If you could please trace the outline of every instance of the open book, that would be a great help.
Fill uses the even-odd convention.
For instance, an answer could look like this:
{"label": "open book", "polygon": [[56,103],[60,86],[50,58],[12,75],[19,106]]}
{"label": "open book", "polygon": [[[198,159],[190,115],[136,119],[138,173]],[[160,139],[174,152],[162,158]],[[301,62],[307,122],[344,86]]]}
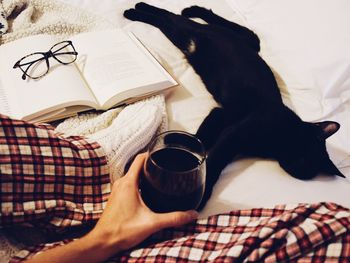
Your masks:
{"label": "open book", "polygon": [[25,38],[0,46],[0,113],[19,119],[35,121],[51,121],[74,115],[78,112],[84,111],[89,109],[106,110],[112,107],[133,101],[162,91],[176,85],[175,81],[132,33],[117,29],[112,30],[100,31],[79,34],[69,39],[78,53],[75,62],[67,65],[62,65],[52,57],[49,58],[50,67],[48,73],[39,79],[32,79],[28,77],[23,81],[22,77],[23,73],[19,68],[13,68],[16,62],[23,57],[34,52],[46,52],[59,41],[53,35],[38,35]]}

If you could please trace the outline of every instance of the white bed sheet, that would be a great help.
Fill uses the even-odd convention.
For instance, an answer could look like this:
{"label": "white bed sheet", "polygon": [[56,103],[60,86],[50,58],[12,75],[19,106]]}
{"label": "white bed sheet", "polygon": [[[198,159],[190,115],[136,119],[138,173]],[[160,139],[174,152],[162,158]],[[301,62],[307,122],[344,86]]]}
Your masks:
{"label": "white bed sheet", "polygon": [[[302,181],[293,178],[283,171],[275,161],[258,159],[245,159],[230,164],[224,169],[211,198],[200,216],[205,216],[234,209],[271,206],[284,203],[297,203],[331,201],[350,208],[350,142],[349,137],[350,127],[350,32],[347,28],[350,24],[350,2],[346,0],[310,0],[306,2],[302,0],[237,0],[217,1],[183,0],[179,1],[167,0],[151,0],[146,2],[177,12],[188,6],[195,4],[213,9],[219,15],[251,28],[260,36],[262,48],[261,55],[275,71],[285,102],[305,120],[312,121],[331,119],[339,122],[342,126],[340,130],[328,140],[327,145],[331,158],[348,178],[333,178],[321,175],[310,181]],[[167,106],[170,128],[194,132],[215,103],[192,68],[185,61],[183,56],[162,34],[157,28],[141,23],[128,21],[122,17],[122,11],[133,6],[137,1],[115,0],[61,0],[81,7],[103,16],[119,27],[133,31],[156,56],[181,85],[167,95]]]}

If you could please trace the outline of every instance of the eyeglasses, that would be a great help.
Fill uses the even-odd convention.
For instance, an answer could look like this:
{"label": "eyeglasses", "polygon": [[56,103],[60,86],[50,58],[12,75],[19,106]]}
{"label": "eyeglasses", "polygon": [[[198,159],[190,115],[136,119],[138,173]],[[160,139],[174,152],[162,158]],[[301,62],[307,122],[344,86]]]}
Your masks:
{"label": "eyeglasses", "polygon": [[71,41],[62,41],[52,46],[48,52],[36,52],[28,55],[24,57],[17,61],[13,67],[14,69],[19,68],[23,72],[22,79],[25,80],[27,76],[32,79],[37,79],[42,77],[48,73],[50,67],[49,58],[52,57],[58,62],[64,65],[67,65],[74,62],[76,59],[78,54],[75,49]]}

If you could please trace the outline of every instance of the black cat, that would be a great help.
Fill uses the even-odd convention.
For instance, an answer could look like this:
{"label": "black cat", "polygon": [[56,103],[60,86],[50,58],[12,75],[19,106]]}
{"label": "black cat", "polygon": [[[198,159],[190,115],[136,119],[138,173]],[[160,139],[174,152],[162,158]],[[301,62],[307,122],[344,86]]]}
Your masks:
{"label": "black cat", "polygon": [[[310,179],[321,173],[345,177],[335,166],[329,158],[324,141],[339,129],[340,125],[336,122],[326,121],[318,123],[303,122],[295,113],[283,104],[277,83],[271,70],[264,60],[259,56],[260,46],[258,36],[249,29],[219,17],[210,10],[195,6],[184,9],[181,15],[177,15],[162,9],[157,8],[144,3],[137,3],[135,8],[124,11],[124,16],[130,20],[141,21],[152,25],[160,29],[185,55],[187,59],[221,107],[213,109],[200,126],[197,134],[204,143],[208,151],[206,192],[201,207],[205,205],[222,170],[235,156],[242,155],[276,159],[282,168],[294,177],[301,179]],[[203,19],[207,24],[200,24],[188,18],[194,17]]]}

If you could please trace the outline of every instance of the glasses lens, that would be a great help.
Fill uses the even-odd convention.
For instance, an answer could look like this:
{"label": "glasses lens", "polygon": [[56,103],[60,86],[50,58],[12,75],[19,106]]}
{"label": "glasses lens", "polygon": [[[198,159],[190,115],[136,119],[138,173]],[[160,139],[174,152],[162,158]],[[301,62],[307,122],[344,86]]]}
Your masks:
{"label": "glasses lens", "polygon": [[26,74],[32,78],[38,78],[44,75],[48,72],[48,67],[45,58],[43,54],[33,54],[29,56],[22,59],[19,65]]}
{"label": "glasses lens", "polygon": [[66,41],[64,42],[59,43],[52,47],[51,52],[52,52],[54,57],[60,62],[64,64],[68,64],[74,62],[77,56],[77,54],[71,42]]}

